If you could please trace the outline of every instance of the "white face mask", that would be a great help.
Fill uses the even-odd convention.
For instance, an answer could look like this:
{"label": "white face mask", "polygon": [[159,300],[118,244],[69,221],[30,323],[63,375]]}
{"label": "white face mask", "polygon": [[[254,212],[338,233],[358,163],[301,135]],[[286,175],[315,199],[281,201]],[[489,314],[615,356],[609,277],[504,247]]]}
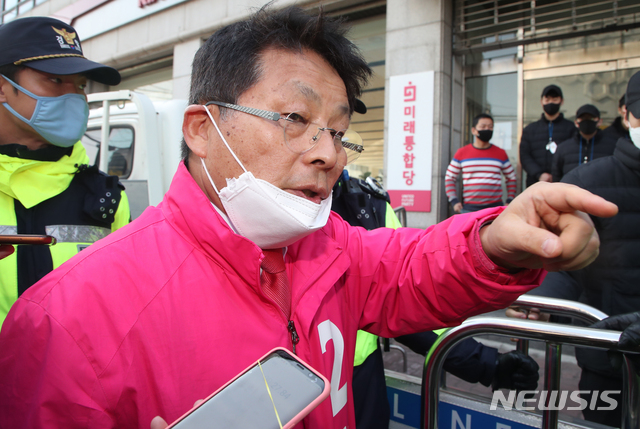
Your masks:
{"label": "white face mask", "polygon": [[629,132],[631,141],[633,142],[636,147],[640,148],[640,127],[633,128],[629,126]]}
{"label": "white face mask", "polygon": [[236,229],[241,235],[251,240],[262,249],[269,249],[285,247],[293,243],[326,225],[331,209],[331,196],[317,204],[298,196],[290,194],[263,180],[255,178],[251,172],[247,171],[229,146],[207,108],[203,106],[214,125],[224,144],[245,172],[238,178],[227,178],[227,186],[219,191],[213,181],[202,158],[201,162],[205,172],[213,188],[218,195],[229,218]]}

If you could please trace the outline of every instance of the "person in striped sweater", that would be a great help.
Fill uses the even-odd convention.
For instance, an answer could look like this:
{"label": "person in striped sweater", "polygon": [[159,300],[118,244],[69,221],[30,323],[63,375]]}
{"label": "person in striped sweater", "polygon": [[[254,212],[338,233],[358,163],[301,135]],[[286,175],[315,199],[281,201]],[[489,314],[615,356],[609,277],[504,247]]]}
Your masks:
{"label": "person in striped sweater", "polygon": [[[487,114],[480,114],[473,119],[472,133],[474,137],[474,142],[459,149],[448,166],[445,177],[445,188],[448,199],[453,207],[455,213],[463,213],[475,211],[504,204],[502,198],[503,194],[501,173],[505,176],[507,191],[507,205],[515,197],[516,189],[516,175],[507,155],[504,150],[490,143],[493,132],[493,118]],[[460,175],[462,175],[462,202],[458,197],[456,183]]]}

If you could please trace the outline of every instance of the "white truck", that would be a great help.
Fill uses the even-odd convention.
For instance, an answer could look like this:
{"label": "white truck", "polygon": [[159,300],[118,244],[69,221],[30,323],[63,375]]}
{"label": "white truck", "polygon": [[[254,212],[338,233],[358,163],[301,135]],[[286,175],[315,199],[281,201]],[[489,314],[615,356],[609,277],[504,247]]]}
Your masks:
{"label": "white truck", "polygon": [[186,100],[172,100],[153,103],[146,95],[128,90],[89,94],[88,99],[91,107],[87,131],[81,140],[91,161],[98,165],[100,170],[119,176],[126,189],[131,208],[132,219],[138,217],[147,206],[158,204],[166,193],[180,160],[180,148],[182,137],[182,123],[184,110],[188,104]]}

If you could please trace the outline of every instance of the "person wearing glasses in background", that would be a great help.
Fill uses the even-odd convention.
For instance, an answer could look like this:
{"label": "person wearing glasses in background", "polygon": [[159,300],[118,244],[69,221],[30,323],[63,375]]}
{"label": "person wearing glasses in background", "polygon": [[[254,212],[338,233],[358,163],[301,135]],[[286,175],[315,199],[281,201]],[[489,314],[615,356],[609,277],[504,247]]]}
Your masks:
{"label": "person wearing glasses in background", "polygon": [[426,230],[409,228],[368,230],[351,226],[331,211],[331,190],[346,165],[363,151],[360,138],[348,128],[357,98],[372,72],[355,45],[345,37],[347,28],[322,13],[314,17],[295,7],[276,10],[266,6],[247,19],[221,28],[198,49],[193,64],[190,101],[183,118],[183,159],[162,202],[48,276],[24,294],[13,307],[0,334],[0,427],[18,428],[40,426],[110,428],[164,426],[163,417],[171,422],[276,346],[287,347],[330,380],[332,394],[305,418],[304,427],[314,429],[355,427],[351,385],[357,329],[388,337],[455,325],[473,315],[504,307],[542,281],[544,269],[575,269],[589,263],[597,254],[598,240],[587,214],[614,216],[617,207],[581,189],[563,184],[539,184],[520,195],[508,206],[456,216]]}

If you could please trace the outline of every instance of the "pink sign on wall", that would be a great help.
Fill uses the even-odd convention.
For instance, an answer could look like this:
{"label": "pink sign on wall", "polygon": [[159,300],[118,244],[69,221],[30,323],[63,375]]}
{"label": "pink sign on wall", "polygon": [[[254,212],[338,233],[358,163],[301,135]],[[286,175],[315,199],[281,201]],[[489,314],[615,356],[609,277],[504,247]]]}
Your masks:
{"label": "pink sign on wall", "polygon": [[390,77],[389,92],[389,120],[388,149],[386,183],[393,207],[404,206],[407,211],[431,212],[431,191],[433,131],[434,79],[434,71],[423,72]]}

